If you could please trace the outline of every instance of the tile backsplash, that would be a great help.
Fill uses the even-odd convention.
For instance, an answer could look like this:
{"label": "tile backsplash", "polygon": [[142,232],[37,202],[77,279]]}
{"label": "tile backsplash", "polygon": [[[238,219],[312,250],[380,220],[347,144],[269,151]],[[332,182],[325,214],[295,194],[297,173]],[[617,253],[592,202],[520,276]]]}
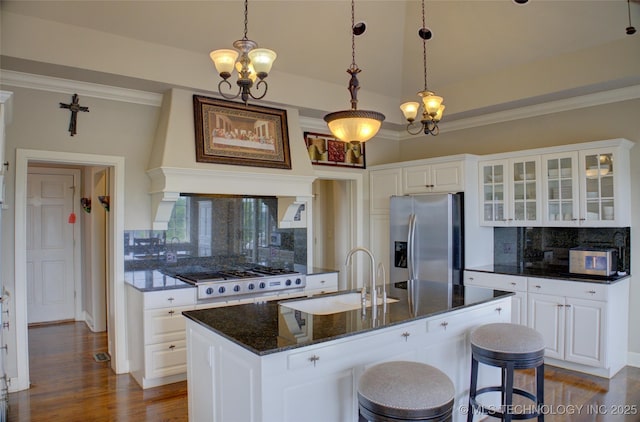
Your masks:
{"label": "tile backsplash", "polygon": [[571,228],[549,227],[495,227],[494,232],[494,265],[513,265],[522,267],[541,268],[552,268],[568,271],[569,260],[569,249],[577,246],[601,248],[612,248],[618,250],[618,271],[625,271],[630,273],[630,227],[612,228]]}

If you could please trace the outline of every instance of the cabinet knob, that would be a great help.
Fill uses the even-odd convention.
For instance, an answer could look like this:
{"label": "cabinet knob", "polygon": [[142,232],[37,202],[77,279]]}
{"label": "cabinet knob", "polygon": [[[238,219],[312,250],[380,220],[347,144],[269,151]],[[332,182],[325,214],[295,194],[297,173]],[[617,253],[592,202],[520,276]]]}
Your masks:
{"label": "cabinet knob", "polygon": [[535,285],[535,288],[540,289],[541,287],[541,285]]}
{"label": "cabinet knob", "polygon": [[327,281],[325,280],[321,280],[321,282],[319,283],[323,284]]}
{"label": "cabinet knob", "polygon": [[168,314],[171,316],[174,316],[172,315],[176,312],[174,310],[170,310],[169,312],[168,310]]}
{"label": "cabinet knob", "polygon": [[169,297],[167,300],[170,302],[173,302],[175,299],[173,297]]}
{"label": "cabinet knob", "polygon": [[517,283],[513,282],[509,283],[513,286],[516,286]]}
{"label": "cabinet knob", "polygon": [[563,305],[567,308],[570,308],[572,306],[569,304]]}
{"label": "cabinet knob", "polygon": [[425,187],[430,188],[432,188],[436,186],[432,184],[428,184],[426,185],[425,186]]}
{"label": "cabinet knob", "polygon": [[449,322],[445,321],[440,324],[444,329],[446,331],[448,324],[448,323]]}
{"label": "cabinet knob", "polygon": [[501,313],[502,309],[503,308],[499,307],[494,310],[498,312],[499,315]]}
{"label": "cabinet knob", "polygon": [[468,277],[468,280],[473,281],[474,279],[474,277]]}
{"label": "cabinet knob", "polygon": [[408,341],[408,336],[409,338],[410,334],[409,332],[403,332],[402,335],[404,337],[405,341]]}
{"label": "cabinet knob", "polygon": [[314,367],[316,366],[316,362],[320,360],[320,357],[316,355],[312,355],[314,356],[309,357],[309,360],[313,363]]}
{"label": "cabinet knob", "polygon": [[563,307],[566,305],[561,304],[557,304],[557,307]]}
{"label": "cabinet knob", "polygon": [[596,291],[594,290],[589,290],[588,293],[592,294],[592,295],[596,293]]}
{"label": "cabinet knob", "polygon": [[169,346],[170,351],[171,350],[174,350],[176,346],[172,344],[172,345]]}

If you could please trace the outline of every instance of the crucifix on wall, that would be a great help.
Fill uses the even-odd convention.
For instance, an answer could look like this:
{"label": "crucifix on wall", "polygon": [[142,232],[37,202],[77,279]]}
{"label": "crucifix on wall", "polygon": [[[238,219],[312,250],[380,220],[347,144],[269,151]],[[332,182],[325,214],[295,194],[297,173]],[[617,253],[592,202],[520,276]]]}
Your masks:
{"label": "crucifix on wall", "polygon": [[60,108],[65,108],[70,110],[71,112],[69,127],[70,136],[74,136],[77,132],[77,115],[79,111],[84,112],[89,112],[89,108],[85,106],[79,106],[79,98],[77,94],[73,94],[72,98],[72,102],[70,104],[60,103]]}

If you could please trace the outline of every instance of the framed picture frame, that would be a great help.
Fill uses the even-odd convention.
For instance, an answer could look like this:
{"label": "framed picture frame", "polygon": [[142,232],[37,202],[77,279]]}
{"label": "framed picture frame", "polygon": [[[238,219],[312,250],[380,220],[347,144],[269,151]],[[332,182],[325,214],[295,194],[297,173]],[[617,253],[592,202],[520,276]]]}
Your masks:
{"label": "framed picture frame", "polygon": [[366,168],[365,147],[364,143],[353,144],[343,142],[331,135],[313,132],[303,132],[308,154],[312,164],[358,168],[362,169]]}
{"label": "framed picture frame", "polygon": [[287,169],[291,169],[291,162],[289,145],[287,116],[285,110],[253,105],[249,105],[196,95],[193,96],[195,131],[196,161],[199,162]]}

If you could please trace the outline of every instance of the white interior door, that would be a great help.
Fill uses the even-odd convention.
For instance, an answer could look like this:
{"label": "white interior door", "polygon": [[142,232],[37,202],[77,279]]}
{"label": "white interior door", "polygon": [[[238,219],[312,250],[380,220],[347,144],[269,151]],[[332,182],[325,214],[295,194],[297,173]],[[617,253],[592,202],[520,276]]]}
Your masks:
{"label": "white interior door", "polygon": [[27,267],[28,323],[36,323],[75,319],[75,287],[74,264],[74,225],[70,220],[70,215],[73,211],[74,187],[74,176],[72,170],[67,173],[56,172],[52,175],[30,170],[27,180]]}

